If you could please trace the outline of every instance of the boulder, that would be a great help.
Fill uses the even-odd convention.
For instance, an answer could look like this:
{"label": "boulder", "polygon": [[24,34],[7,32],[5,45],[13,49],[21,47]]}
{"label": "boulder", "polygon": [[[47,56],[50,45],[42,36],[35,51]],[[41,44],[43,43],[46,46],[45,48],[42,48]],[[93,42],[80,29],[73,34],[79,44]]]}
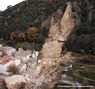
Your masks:
{"label": "boulder", "polygon": [[8,89],[23,89],[25,86],[26,82],[23,76],[21,75],[14,75],[5,79],[5,83]]}

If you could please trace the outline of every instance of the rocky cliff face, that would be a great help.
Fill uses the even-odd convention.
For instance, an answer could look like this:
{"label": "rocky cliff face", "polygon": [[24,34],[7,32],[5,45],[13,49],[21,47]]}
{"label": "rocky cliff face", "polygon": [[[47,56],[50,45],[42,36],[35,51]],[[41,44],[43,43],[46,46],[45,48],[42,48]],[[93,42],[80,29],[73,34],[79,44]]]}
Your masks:
{"label": "rocky cliff face", "polygon": [[46,40],[45,44],[43,45],[43,49],[41,50],[42,58],[57,58],[61,56],[62,49],[62,45],[66,40],[68,36],[71,32],[75,26],[74,18],[72,16],[72,6],[71,2],[68,2],[68,4],[65,12],[63,16],[60,21],[59,21],[50,27],[50,32],[48,33],[50,33],[48,38]]}

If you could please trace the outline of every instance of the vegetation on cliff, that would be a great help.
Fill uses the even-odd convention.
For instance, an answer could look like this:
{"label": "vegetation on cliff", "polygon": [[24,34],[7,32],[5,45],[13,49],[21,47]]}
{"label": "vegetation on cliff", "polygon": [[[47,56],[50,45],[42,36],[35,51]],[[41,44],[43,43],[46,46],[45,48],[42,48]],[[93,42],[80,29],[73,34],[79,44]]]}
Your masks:
{"label": "vegetation on cliff", "polygon": [[[56,12],[57,11],[59,7],[63,7],[63,12],[65,11],[66,5],[66,3],[70,0],[45,0],[47,1],[39,0],[40,1],[32,0],[26,0],[12,7],[13,6],[8,6],[8,7],[5,11],[1,12],[0,13],[0,42],[2,42],[8,45],[10,45],[16,48],[21,47],[21,46],[26,49],[28,48],[26,47],[29,46],[33,47],[31,49],[34,47],[37,49],[35,50],[40,50],[44,42],[46,37],[47,37],[49,32],[49,28],[46,27],[42,28],[41,27],[42,22],[46,20],[47,19],[52,16],[52,14]],[[81,53],[81,50],[84,50],[86,54],[87,53],[95,54],[95,35],[95,1],[93,0],[71,0],[72,4],[75,4],[72,2],[78,2],[78,6],[81,10],[81,12],[77,12],[81,20],[81,24],[80,25],[75,27],[73,32],[71,34],[66,42],[66,47],[67,49],[72,51]],[[35,34],[30,36],[29,33],[29,29],[31,28],[35,29]],[[73,12],[76,12],[76,8],[74,7],[72,8]],[[27,44],[27,46],[23,46],[25,45],[22,46],[22,44]],[[84,42],[87,40],[89,40],[89,42]],[[76,17],[74,16],[72,17],[76,19]],[[91,10],[93,12],[90,14]],[[90,19],[92,21],[89,21],[89,17]],[[92,14],[92,17],[89,16]],[[32,38],[32,39],[29,38],[33,37]],[[82,39],[83,38],[85,39]],[[35,45],[32,45],[33,44]]]}

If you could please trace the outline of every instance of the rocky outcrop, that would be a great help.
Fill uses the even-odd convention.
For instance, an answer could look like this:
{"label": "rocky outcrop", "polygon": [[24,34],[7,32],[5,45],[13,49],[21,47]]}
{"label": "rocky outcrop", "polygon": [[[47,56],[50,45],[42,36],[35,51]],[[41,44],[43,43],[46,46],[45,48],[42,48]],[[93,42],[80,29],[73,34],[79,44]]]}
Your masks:
{"label": "rocky outcrop", "polygon": [[[57,22],[62,18],[63,13],[62,9],[64,8],[60,7],[59,8],[57,11],[58,12],[53,13],[52,16],[51,16],[47,19],[41,23],[41,27],[39,28],[43,29],[45,27],[47,29],[51,28],[49,27],[55,24]],[[40,19],[41,19],[41,18],[40,17]]]}
{"label": "rocky outcrop", "polygon": [[88,5],[87,8],[88,12],[89,10],[88,15],[88,21],[91,22],[92,22],[93,18],[94,7],[90,5]]}
{"label": "rocky outcrop", "polygon": [[51,21],[51,17],[49,17],[49,18],[42,22],[41,27],[39,28],[44,29],[44,27],[47,29],[49,29]]}
{"label": "rocky outcrop", "polygon": [[64,7],[60,7],[57,11],[56,13],[52,14],[51,22],[51,26],[55,24],[57,22],[61,20],[59,19],[61,19],[63,15],[63,10],[62,12],[63,8]]}
{"label": "rocky outcrop", "polygon": [[8,89],[23,89],[25,86],[26,82],[23,76],[21,75],[14,75],[5,79],[5,83]]}

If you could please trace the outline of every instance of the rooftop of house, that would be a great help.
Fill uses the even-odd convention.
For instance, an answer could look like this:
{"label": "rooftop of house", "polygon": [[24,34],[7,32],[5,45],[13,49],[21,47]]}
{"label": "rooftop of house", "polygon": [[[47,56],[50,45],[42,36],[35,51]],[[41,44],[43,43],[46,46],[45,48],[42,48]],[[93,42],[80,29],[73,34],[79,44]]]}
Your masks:
{"label": "rooftop of house", "polygon": [[5,50],[16,49],[11,47],[6,46],[3,47],[4,49]]}
{"label": "rooftop of house", "polygon": [[16,58],[7,56],[5,56],[0,59],[0,64],[4,65],[8,63],[13,60],[18,60]]}
{"label": "rooftop of house", "polygon": [[11,47],[5,46],[1,46],[0,44],[0,51],[8,50],[12,49],[16,49]]}
{"label": "rooftop of house", "polygon": [[19,48],[19,49],[15,54],[15,55],[20,56],[26,56],[31,54],[31,51],[29,50],[25,51],[21,48]]}

